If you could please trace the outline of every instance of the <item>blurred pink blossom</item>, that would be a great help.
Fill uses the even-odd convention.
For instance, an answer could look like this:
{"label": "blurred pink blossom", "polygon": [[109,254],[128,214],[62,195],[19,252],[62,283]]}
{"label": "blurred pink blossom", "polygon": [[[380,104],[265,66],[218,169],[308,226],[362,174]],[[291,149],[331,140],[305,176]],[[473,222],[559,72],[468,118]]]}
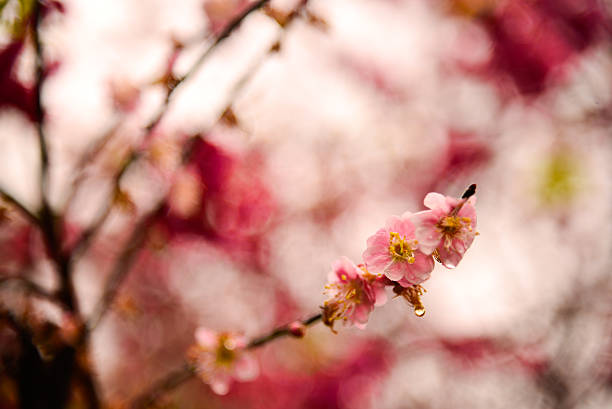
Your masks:
{"label": "blurred pink blossom", "polygon": [[168,201],[160,223],[169,240],[188,237],[194,238],[198,236],[207,240],[243,259],[257,262],[257,258],[260,254],[262,235],[276,208],[275,201],[261,176],[257,161],[248,155],[243,156],[235,155],[207,141],[200,139],[193,146],[192,159],[186,169],[179,176]]}
{"label": "blurred pink blossom", "polygon": [[208,383],[215,394],[222,395],[227,394],[232,380],[247,381],[255,379],[259,374],[259,369],[255,360],[245,349],[247,343],[244,337],[239,335],[225,332],[217,333],[206,328],[200,327],[194,332],[197,343],[190,352],[190,357],[195,364],[197,374],[203,382]]}

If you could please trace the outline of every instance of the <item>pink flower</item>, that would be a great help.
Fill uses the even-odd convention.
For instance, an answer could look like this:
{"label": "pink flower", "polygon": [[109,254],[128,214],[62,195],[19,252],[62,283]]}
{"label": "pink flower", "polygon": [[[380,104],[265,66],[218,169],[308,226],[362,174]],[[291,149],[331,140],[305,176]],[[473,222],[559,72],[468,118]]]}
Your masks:
{"label": "pink flower", "polygon": [[215,394],[222,395],[227,394],[232,380],[249,381],[255,379],[259,373],[258,366],[254,358],[245,351],[247,343],[244,337],[227,332],[217,333],[205,328],[201,327],[196,330],[195,335],[197,343],[190,351],[190,358],[196,369],[197,374],[203,382],[208,383]]}
{"label": "pink flower", "polygon": [[332,270],[329,274],[326,288],[324,293],[329,297],[323,306],[323,322],[332,328],[335,321],[340,319],[361,329],[365,328],[370,313],[376,305],[383,305],[386,301],[386,295],[384,291],[384,285],[376,276],[357,266],[345,256],[332,264]]}
{"label": "pink flower", "polygon": [[417,225],[416,234],[421,251],[429,254],[433,253],[437,260],[447,267],[452,268],[456,267],[461,260],[465,252],[469,248],[477,234],[475,230],[477,220],[474,206],[476,198],[472,196],[473,192],[467,197],[459,199],[432,192],[426,195],[424,203],[430,210],[420,212],[414,215],[414,220]]}
{"label": "pink flower", "polygon": [[415,227],[411,220],[413,214],[406,212],[401,217],[393,216],[387,220],[386,226],[378,231],[367,240],[367,248],[362,255],[368,270],[378,274],[384,274],[390,279],[398,282],[405,287],[419,284],[428,279],[434,266],[432,257],[420,251],[420,245],[415,236]]}

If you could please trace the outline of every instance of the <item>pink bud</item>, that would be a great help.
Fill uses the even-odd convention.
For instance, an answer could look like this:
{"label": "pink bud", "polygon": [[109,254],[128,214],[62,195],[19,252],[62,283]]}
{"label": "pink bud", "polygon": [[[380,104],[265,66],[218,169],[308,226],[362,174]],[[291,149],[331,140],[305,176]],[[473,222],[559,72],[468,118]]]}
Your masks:
{"label": "pink bud", "polygon": [[294,321],[288,325],[288,329],[291,335],[297,338],[301,338],[304,337],[306,330],[306,326],[299,321]]}

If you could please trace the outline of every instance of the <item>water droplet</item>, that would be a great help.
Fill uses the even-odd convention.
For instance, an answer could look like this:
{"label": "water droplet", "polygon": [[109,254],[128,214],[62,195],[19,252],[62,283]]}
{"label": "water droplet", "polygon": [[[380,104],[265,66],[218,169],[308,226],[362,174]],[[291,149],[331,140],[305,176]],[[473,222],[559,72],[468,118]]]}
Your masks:
{"label": "water droplet", "polygon": [[423,317],[424,316],[426,311],[425,310],[425,309],[421,307],[419,308],[415,308],[414,311],[415,315],[419,317]]}
{"label": "water droplet", "polygon": [[444,263],[443,262],[444,266],[450,269],[453,269],[457,267],[457,264],[448,260],[447,259]]}

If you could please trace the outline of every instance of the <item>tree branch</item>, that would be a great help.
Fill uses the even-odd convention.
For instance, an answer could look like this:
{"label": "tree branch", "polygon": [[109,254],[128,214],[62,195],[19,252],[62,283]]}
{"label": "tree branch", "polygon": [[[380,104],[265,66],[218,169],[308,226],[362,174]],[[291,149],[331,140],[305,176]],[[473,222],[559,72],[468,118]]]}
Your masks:
{"label": "tree branch", "polygon": [[0,288],[13,282],[17,284],[25,290],[35,296],[49,301],[55,303],[59,303],[58,297],[52,293],[46,290],[39,285],[23,277],[19,276],[0,276]]}
{"label": "tree branch", "polygon": [[169,85],[168,92],[162,106],[155,117],[151,121],[146,128],[149,134],[159,124],[167,112],[174,92],[197,71],[219,45],[233,33],[250,14],[258,10],[267,4],[271,0],[259,0],[252,4],[239,15],[232,20],[201,55],[186,73],[177,79],[173,84]]}
{"label": "tree branch", "polygon": [[[183,363],[182,366],[172,371],[156,382],[148,389],[137,397],[128,407],[132,409],[144,409],[152,405],[155,401],[166,393],[174,389],[193,377],[196,373],[196,369],[191,363]],[[275,339],[286,336],[291,334],[288,324],[274,330],[268,334],[254,339],[248,344],[247,349],[254,349],[262,346]],[[322,314],[318,313],[300,322],[306,327],[310,326],[321,320]]]}
{"label": "tree branch", "polygon": [[62,239],[60,233],[56,227],[55,216],[47,200],[47,193],[49,174],[49,158],[44,129],[44,111],[42,103],[42,90],[44,83],[44,61],[43,48],[40,38],[40,24],[42,20],[40,1],[35,1],[33,8],[33,25],[32,32],[35,49],[36,70],[35,93],[36,124],[39,143],[41,167],[40,182],[41,208],[39,212],[39,223],[46,245],[59,273],[60,279],[60,287],[59,296],[62,302],[73,312],[78,312],[74,287],[69,269],[68,260],[61,252],[61,243]]}
{"label": "tree branch", "polygon": [[44,62],[43,49],[39,33],[41,18],[41,11],[40,2],[37,1],[34,6],[33,15],[34,26],[32,31],[35,50],[35,82],[34,93],[35,103],[36,125],[39,143],[41,167],[40,184],[40,190],[42,205],[43,208],[48,206],[46,199],[46,191],[48,180],[48,174],[49,160],[45,134],[44,133],[44,112],[42,104],[42,91],[44,80]]}
{"label": "tree branch", "polygon": [[[249,7],[238,16],[224,29],[210,46],[205,51],[185,74],[174,82],[169,88],[163,104],[157,114],[146,127],[145,141],[165,115],[168,110],[172,96],[178,87],[195,73],[219,45],[221,43],[232,34],[249,15],[264,6],[270,0],[260,0]],[[74,254],[78,255],[85,252],[91,240],[103,224],[110,213],[114,200],[114,195],[108,201],[100,212],[98,218],[92,224],[81,236],[76,245]],[[123,166],[114,177],[115,188],[114,193],[118,188],[120,180],[130,166],[141,156],[141,152],[134,150],[124,162]],[[95,154],[100,150],[95,145],[91,151]],[[244,78],[240,83],[244,83]]]}
{"label": "tree branch", "polygon": [[84,230],[73,248],[71,255],[70,263],[74,264],[79,256],[86,252],[94,236],[103,225],[110,214],[114,204],[116,196],[120,189],[120,183],[121,179],[129,167],[140,156],[133,151],[128,158],[123,163],[121,167],[113,179],[113,190],[111,195],[108,199],[103,208],[100,210],[96,219],[88,228]]}
{"label": "tree branch", "polygon": [[63,206],[63,213],[66,214],[78,191],[86,176],[85,168],[90,164],[94,162],[98,156],[117,133],[117,131],[121,124],[121,120],[117,120],[109,129],[104,132],[104,134],[91,143],[79,160],[75,168],[77,175],[73,180],[71,185],[71,189],[64,201]]}
{"label": "tree branch", "polygon": [[147,236],[148,230],[153,221],[158,217],[163,208],[165,201],[161,200],[158,204],[149,214],[136,225],[130,237],[127,242],[127,246],[117,260],[110,277],[107,281],[101,298],[94,309],[94,311],[87,321],[85,328],[85,337],[96,328],[112,304],[118,291],[134,262],[139,251]]}

